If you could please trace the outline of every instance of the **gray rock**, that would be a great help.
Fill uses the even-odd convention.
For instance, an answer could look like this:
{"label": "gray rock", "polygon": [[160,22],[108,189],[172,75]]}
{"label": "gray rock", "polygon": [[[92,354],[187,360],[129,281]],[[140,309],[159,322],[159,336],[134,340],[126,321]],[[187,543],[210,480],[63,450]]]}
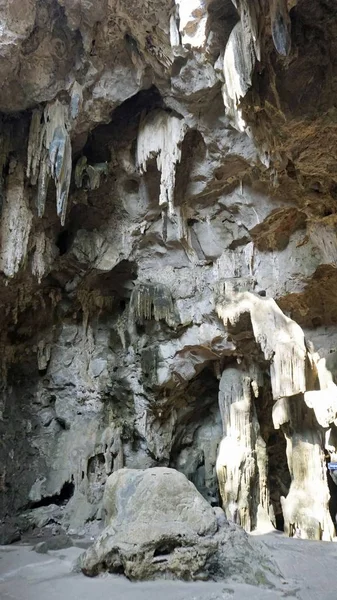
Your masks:
{"label": "gray rock", "polygon": [[[330,517],[337,514],[337,475],[327,473],[326,460],[337,463],[337,332],[336,141],[335,72],[330,63],[337,52],[336,9],[333,2],[198,0],[5,0],[0,7],[1,122],[0,127],[0,323],[1,327],[0,426],[0,518],[18,524],[19,531],[56,524],[82,534],[100,529],[104,486],[110,474],[125,466],[136,469],[168,465],[184,473],[210,503],[219,503],[218,489],[228,517],[239,521],[248,530],[271,524],[308,537],[330,539],[336,534]],[[244,300],[241,313],[221,322],[216,311],[219,283],[224,292],[261,294],[254,319]],[[304,328],[313,346],[290,342],[294,323]],[[292,39],[292,59],[276,59],[275,51],[287,55]],[[283,312],[268,311],[272,297]],[[233,372],[250,375],[243,386]],[[57,195],[55,208],[55,185],[45,185],[50,174],[55,180]],[[278,321],[278,336],[269,339]],[[60,509],[41,506],[50,502]],[[293,377],[297,385],[285,385]]]}
{"label": "gray rock", "polygon": [[6,523],[2,523],[4,524],[0,524],[0,545],[9,545],[20,540],[21,538],[21,533],[18,527],[15,527],[17,526]]}
{"label": "gray rock", "polygon": [[72,539],[67,535],[63,534],[64,535],[58,535],[51,537],[48,539],[40,542],[36,544],[33,548],[34,551],[40,554],[45,554],[51,551],[61,550],[62,549],[72,547],[73,545]]}
{"label": "gray rock", "polygon": [[93,576],[104,570],[117,573],[123,572],[130,579],[176,578],[190,580],[230,577],[243,581],[257,582],[257,572],[262,569],[268,581],[268,570],[263,567],[264,554],[258,554],[243,530],[227,521],[224,514],[219,518],[220,508],[216,513],[183,474],[169,468],[155,468],[143,470],[121,469],[108,478],[104,495],[104,506],[106,513],[106,528],[93,545],[80,558],[81,569],[86,575]]}

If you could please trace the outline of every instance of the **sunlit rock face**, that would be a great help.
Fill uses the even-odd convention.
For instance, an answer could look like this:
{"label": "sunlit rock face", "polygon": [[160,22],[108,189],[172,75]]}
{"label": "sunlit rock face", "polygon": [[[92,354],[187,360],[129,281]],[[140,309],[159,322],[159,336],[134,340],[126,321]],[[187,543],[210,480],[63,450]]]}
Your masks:
{"label": "sunlit rock face", "polygon": [[183,473],[213,507],[222,506],[228,518],[248,530],[276,527],[305,538],[331,540],[335,534],[337,506],[337,474],[326,466],[337,461],[337,277],[337,217],[335,71],[337,9],[325,1],[169,0],[45,0],[8,0],[1,5],[0,178],[1,218],[0,278],[1,294],[0,502],[1,534],[16,530],[16,536],[32,525],[95,533],[101,527],[104,486],[108,477],[121,469],[173,468]]}

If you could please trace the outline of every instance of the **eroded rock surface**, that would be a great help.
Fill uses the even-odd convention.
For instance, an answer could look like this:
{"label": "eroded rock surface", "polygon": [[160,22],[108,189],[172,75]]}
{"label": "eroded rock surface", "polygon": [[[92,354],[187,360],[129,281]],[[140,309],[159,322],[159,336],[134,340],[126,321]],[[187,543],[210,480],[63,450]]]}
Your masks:
{"label": "eroded rock surface", "polygon": [[107,526],[94,544],[80,559],[81,568],[85,574],[92,576],[104,570],[114,573],[123,573],[130,579],[178,578],[186,580],[202,580],[212,578],[230,578],[255,584],[263,573],[268,582],[268,560],[258,544],[254,545],[242,529],[228,522],[221,508],[213,509],[184,475],[172,469],[162,468],[144,470],[122,469],[110,476],[105,487],[103,503],[106,514]]}
{"label": "eroded rock surface", "polygon": [[335,114],[337,11],[327,0],[256,0],[171,0],[75,0],[6,0],[1,4],[0,181],[1,218],[0,281],[1,378],[0,401],[0,511],[2,539],[12,540],[28,527],[58,527],[81,535],[101,528],[105,481],[124,467],[131,470],[170,466],[185,474],[211,506],[223,506],[228,518],[249,529],[274,527],[312,539],[334,538],[337,508],[337,475],[326,466],[337,461],[337,286]]}

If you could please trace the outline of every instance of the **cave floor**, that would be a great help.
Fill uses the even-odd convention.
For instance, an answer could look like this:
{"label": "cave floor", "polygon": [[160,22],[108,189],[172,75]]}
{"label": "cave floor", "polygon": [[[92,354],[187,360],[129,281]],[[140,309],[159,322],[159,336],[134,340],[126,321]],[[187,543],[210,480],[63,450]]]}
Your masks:
{"label": "cave floor", "polygon": [[337,544],[290,539],[280,534],[272,533],[258,537],[266,544],[271,556],[277,563],[285,579],[283,589],[266,589],[230,582],[205,582],[187,583],[171,581],[162,581],[139,583],[132,583],[122,576],[105,575],[91,579],[72,571],[73,563],[82,551],[78,546],[42,555],[35,552],[28,546],[18,544],[10,546],[0,546],[0,600],[147,600],[160,598],[160,600],[277,600],[283,598],[296,598],[300,600],[337,600]]}

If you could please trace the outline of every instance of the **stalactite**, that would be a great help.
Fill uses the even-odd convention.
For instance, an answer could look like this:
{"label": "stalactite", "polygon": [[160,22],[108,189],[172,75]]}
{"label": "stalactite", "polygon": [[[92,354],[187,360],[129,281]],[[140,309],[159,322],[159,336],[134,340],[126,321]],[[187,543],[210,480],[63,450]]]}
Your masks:
{"label": "stalactite", "polygon": [[262,19],[262,11],[259,0],[252,2],[249,0],[231,0],[239,13],[243,31],[247,36],[251,36],[253,42],[255,54],[258,61],[261,61],[261,40],[260,23]]}
{"label": "stalactite", "polygon": [[38,183],[38,187],[36,199],[36,205],[39,218],[42,217],[44,213],[47,194],[50,177],[50,168],[49,163],[48,152],[46,148],[43,148],[42,153],[40,164]]}
{"label": "stalactite", "polygon": [[157,321],[163,320],[170,326],[174,326],[176,323],[175,313],[173,301],[170,291],[165,285],[157,283],[158,284],[143,283],[136,286],[133,290],[130,300],[130,316],[137,322],[141,323],[145,320],[155,319]]}
{"label": "stalactite", "polygon": [[24,184],[24,170],[20,163],[10,168],[10,172],[8,177],[7,188],[1,219],[1,244],[0,267],[4,274],[8,277],[13,277],[17,272],[26,256],[30,231],[33,217],[29,207],[26,190]]}
{"label": "stalactite", "polygon": [[177,236],[188,258],[191,262],[198,263],[198,257],[197,253],[193,247],[191,240],[191,229],[187,225],[187,218],[183,206],[176,206],[175,211],[175,218],[177,225]]}
{"label": "stalactite", "polygon": [[245,96],[252,83],[252,76],[255,65],[255,57],[253,39],[250,33],[244,30],[241,21],[236,24],[231,33],[226,46],[224,57],[224,72],[225,82],[223,86],[223,96],[225,105],[237,128],[241,131],[245,130],[245,125],[239,105],[240,100]]}
{"label": "stalactite", "polygon": [[43,121],[43,112],[41,109],[37,109],[32,112],[29,135],[27,158],[27,168],[26,175],[33,185],[36,185],[38,179],[42,148],[43,128],[42,119]]}
{"label": "stalactite", "polygon": [[[231,33],[226,46],[223,65],[225,82],[223,86],[223,95],[225,106],[237,129],[242,132],[247,128],[239,105],[241,100],[246,94],[252,83],[252,77],[255,66],[256,60],[261,61],[262,51],[261,44],[263,23],[265,19],[265,5],[257,0],[232,0],[240,16],[240,22],[236,24]],[[291,45],[290,26],[290,20],[288,12],[287,0],[270,0],[270,12],[272,35],[275,47],[278,53],[284,56],[289,54]]]}
{"label": "stalactite", "polygon": [[223,319],[225,326],[229,323],[234,324],[238,322],[242,314],[249,313],[255,340],[260,346],[266,360],[270,362],[270,370],[273,395],[275,399],[294,395],[306,391],[305,363],[307,355],[303,331],[299,325],[284,315],[273,299],[269,298],[263,298],[250,292],[233,292],[229,289],[225,291],[223,299],[218,303],[217,308],[218,315]]}
{"label": "stalactite", "polygon": [[174,213],[174,195],[176,172],[176,165],[181,161],[181,145],[185,135],[186,127],[183,120],[176,117],[162,110],[158,110],[152,112],[143,119],[140,124],[137,141],[137,149],[136,154],[138,167],[141,173],[145,173],[147,169],[147,162],[156,157],[158,170],[161,172],[161,177],[159,201],[160,206],[165,207],[167,206],[170,214]]}
{"label": "stalactite", "polygon": [[45,264],[44,255],[46,248],[46,237],[44,231],[42,231],[37,234],[36,239],[36,244],[35,251],[33,256],[32,265],[32,272],[37,278],[39,283],[41,283],[42,278],[45,272]]}
{"label": "stalactite", "polygon": [[50,170],[56,185],[56,201],[57,213],[61,220],[61,224],[64,225],[71,175],[72,161],[70,137],[67,128],[67,118],[68,108],[63,105],[57,100],[45,108],[45,147],[49,152]]}
{"label": "stalactite", "polygon": [[82,87],[76,80],[72,85],[71,89],[70,114],[72,119],[75,119],[78,115],[80,111],[83,101],[83,92]]}
{"label": "stalactite", "polygon": [[276,49],[279,54],[285,56],[289,54],[291,47],[290,20],[288,12],[287,0],[270,0],[270,12],[272,32],[273,41]]}
{"label": "stalactite", "polygon": [[95,311],[99,318],[102,310],[112,310],[114,299],[112,296],[104,296],[97,290],[77,289],[77,298],[81,306],[82,311],[83,315],[83,330],[86,335],[88,328],[89,318],[93,311]]}
{"label": "stalactite", "polygon": [[81,188],[83,185],[83,180],[86,175],[89,182],[89,187],[91,190],[98,189],[100,185],[101,181],[101,175],[108,175],[108,165],[106,162],[89,165],[85,156],[82,156],[78,161],[75,168],[75,183],[76,187]]}
{"label": "stalactite", "polygon": [[321,427],[327,428],[337,420],[337,386],[333,383],[331,388],[312,391],[308,391],[304,394],[305,402],[308,407],[313,409],[318,423]]}
{"label": "stalactite", "polygon": [[170,17],[170,43],[172,48],[175,49],[179,48],[181,45],[181,39],[178,27],[177,20],[178,22],[178,17],[177,10],[176,9]]}
{"label": "stalactite", "polygon": [[127,324],[128,326],[127,320],[126,313],[121,314],[123,315],[119,315],[116,321],[115,325],[115,329],[118,335],[122,345],[124,351],[127,347],[126,339],[127,331]]}
{"label": "stalactite", "polygon": [[39,216],[43,216],[50,175],[54,179],[56,187],[56,202],[57,212],[63,226],[65,220],[71,175],[72,159],[68,120],[69,108],[56,100],[46,106],[43,113],[38,109],[33,111],[30,128],[28,145],[27,168],[27,175],[34,186],[38,181],[38,187],[36,204]]}

